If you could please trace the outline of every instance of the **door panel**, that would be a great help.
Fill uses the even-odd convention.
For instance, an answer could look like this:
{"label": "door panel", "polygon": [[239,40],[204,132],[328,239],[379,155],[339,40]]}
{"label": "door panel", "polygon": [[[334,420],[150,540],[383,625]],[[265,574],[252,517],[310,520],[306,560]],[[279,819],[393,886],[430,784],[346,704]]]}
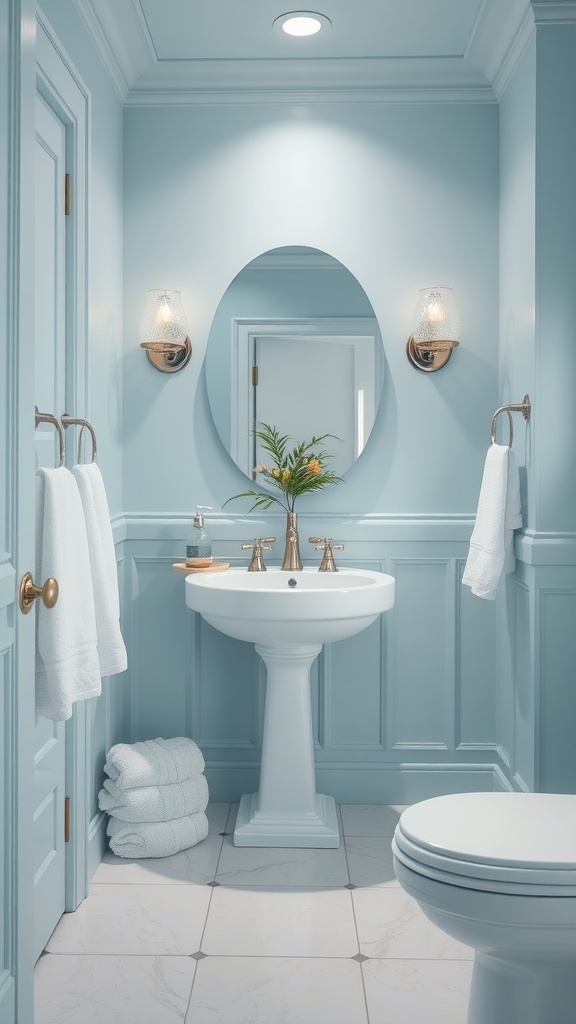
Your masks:
{"label": "door panel", "polygon": [[[36,97],[36,152],[35,175],[36,184],[35,335],[35,403],[40,410],[59,416],[65,408],[65,223],[64,196],[66,131],[64,124],[41,96]],[[34,776],[34,855],[35,957],[39,956],[65,908],[65,854],[64,831],[65,771],[65,726],[37,716],[35,734]],[[57,433],[51,424],[40,424],[36,431],[36,465],[57,466]]]}

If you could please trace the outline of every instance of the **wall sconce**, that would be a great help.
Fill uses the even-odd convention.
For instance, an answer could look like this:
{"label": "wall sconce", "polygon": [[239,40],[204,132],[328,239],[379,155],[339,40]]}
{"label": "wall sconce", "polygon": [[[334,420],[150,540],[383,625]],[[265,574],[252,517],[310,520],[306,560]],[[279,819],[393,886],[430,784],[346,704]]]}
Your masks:
{"label": "wall sconce", "polygon": [[140,322],[140,346],[146,350],[149,361],[161,372],[172,373],[183,368],[191,357],[191,343],[187,333],[186,320],[179,291],[168,289],[153,289],[148,291],[147,301]]}
{"label": "wall sconce", "polygon": [[452,349],[459,345],[460,319],[451,288],[443,287],[431,287],[420,290],[415,310],[413,332],[408,340],[406,350],[409,361],[418,369],[428,372],[436,371],[446,364],[452,353]]}

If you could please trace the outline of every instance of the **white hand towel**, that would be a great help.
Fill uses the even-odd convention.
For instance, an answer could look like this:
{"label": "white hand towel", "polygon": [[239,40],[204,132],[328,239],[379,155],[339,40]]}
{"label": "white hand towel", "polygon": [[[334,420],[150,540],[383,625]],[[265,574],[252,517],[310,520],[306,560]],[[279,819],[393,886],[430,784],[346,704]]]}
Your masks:
{"label": "white hand towel", "polygon": [[207,781],[204,775],[200,774],[183,782],[158,786],[137,787],[129,790],[122,790],[110,779],[105,780],[98,796],[100,809],[126,822],[161,822],[205,811],[209,798]]}
{"label": "white hand towel", "polygon": [[110,838],[110,848],[117,856],[128,858],[168,857],[195,845],[205,839],[208,834],[208,820],[204,811],[168,821],[136,824],[127,824],[113,817],[108,820],[107,833]]}
{"label": "white hand towel", "polygon": [[61,467],[54,469],[38,468],[36,480],[36,577],[44,582],[49,575],[55,577],[59,586],[59,597],[53,608],[47,609],[41,601],[37,601],[36,640],[36,714],[58,722],[70,718],[73,702],[98,696],[102,691],[96,643],[96,626],[86,531],[81,501],[75,479],[68,469]]}
{"label": "white hand towel", "polygon": [[513,452],[506,446],[492,444],[487,453],[474,529],[472,533],[469,552],[462,580],[464,584],[470,586],[473,594],[484,599],[491,600],[495,598],[502,574],[513,572],[515,565],[513,542],[513,531],[522,526],[518,469]]}
{"label": "white hand towel", "polygon": [[118,743],[109,750],[104,768],[105,773],[115,782],[118,788],[125,790],[140,786],[154,786],[179,783],[204,772],[205,763],[201,751],[194,741],[184,736],[166,739],[160,738],[128,744]]}
{"label": "white hand towel", "polygon": [[74,466],[74,474],[80,494],[85,518],[93,586],[97,636],[97,646],[101,677],[107,677],[124,671],[127,667],[127,655],[119,624],[120,611],[115,551],[107,499],[104,484],[100,470],[96,463]]}

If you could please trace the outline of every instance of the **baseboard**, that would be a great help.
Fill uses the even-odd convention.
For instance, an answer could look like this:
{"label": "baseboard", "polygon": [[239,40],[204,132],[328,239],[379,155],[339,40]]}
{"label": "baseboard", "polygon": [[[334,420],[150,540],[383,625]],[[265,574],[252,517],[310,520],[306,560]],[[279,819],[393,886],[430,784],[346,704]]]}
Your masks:
{"label": "baseboard", "polygon": [[[497,764],[475,764],[457,765],[453,764],[405,763],[406,764],[342,765],[332,766],[316,765],[316,786],[318,791],[332,796],[340,803],[379,804],[383,803],[406,804],[445,794],[478,791],[510,791],[516,788]],[[207,767],[205,772],[212,802],[237,802],[244,793],[254,792],[258,789],[259,768],[235,765]]]}

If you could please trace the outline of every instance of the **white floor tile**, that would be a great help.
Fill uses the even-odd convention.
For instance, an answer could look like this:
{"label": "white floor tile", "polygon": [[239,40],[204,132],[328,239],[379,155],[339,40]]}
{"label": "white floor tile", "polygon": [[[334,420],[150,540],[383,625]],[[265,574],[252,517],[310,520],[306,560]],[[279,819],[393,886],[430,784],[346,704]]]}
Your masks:
{"label": "white floor tile", "polygon": [[337,850],[237,847],[233,846],[233,839],[230,835],[224,841],[216,878],[219,882],[233,885],[284,886],[342,886],[348,883],[348,871],[343,843]]}
{"label": "white floor tile", "polygon": [[357,886],[399,886],[394,871],[390,836],[357,837],[351,836],[346,838],[345,844],[351,883]]}
{"label": "white floor tile", "polygon": [[121,858],[108,851],[93,877],[93,884],[170,883],[185,883],[205,884],[214,880],[223,840],[219,835],[208,835],[203,841],[192,847],[170,857],[135,860]]}
{"label": "white floor tile", "polygon": [[54,955],[46,954],[39,959],[35,972],[35,1005],[34,1024],[142,1024],[183,1024],[197,962],[188,957],[174,956],[167,957]]}
{"label": "white floor tile", "polygon": [[370,1021],[389,1024],[465,1024],[472,969],[472,963],[465,961],[369,960],[361,965],[365,980],[367,1005]]}
{"label": "white floor tile", "polygon": [[297,1024],[367,1024],[360,965],[351,960],[251,957],[209,957],[199,962],[186,1024]]}
{"label": "white floor tile", "polygon": [[75,912],[64,914],[45,948],[52,953],[134,954],[147,955],[190,955],[198,950],[213,889],[207,886],[144,885],[131,884],[126,886],[112,885],[94,885],[90,895]]}
{"label": "white floor tile", "polygon": [[352,891],[361,953],[368,957],[418,959],[472,959],[473,951],[445,934],[427,919],[415,901],[399,888],[359,888]]}
{"label": "white floor tile", "polygon": [[223,887],[215,888],[201,949],[208,954],[234,956],[304,956],[350,957],[359,953],[349,889],[277,889],[262,887],[256,889]]}
{"label": "white floor tile", "polygon": [[340,806],[344,836],[372,836],[393,835],[395,827],[402,811],[406,809],[406,805],[356,805],[344,804]]}

